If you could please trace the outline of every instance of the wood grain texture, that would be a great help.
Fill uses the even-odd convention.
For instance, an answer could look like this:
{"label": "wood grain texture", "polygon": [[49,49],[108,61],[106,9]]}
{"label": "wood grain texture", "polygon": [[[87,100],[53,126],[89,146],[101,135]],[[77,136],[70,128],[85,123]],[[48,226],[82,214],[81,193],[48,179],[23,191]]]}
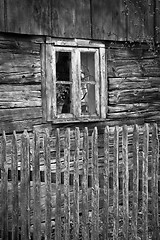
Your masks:
{"label": "wood grain texture", "polygon": [[15,1],[11,0],[7,0],[7,24],[8,32],[20,33],[25,34],[33,34],[46,35],[50,35],[50,21],[51,23],[50,16],[51,16],[50,11],[50,1],[40,0],[33,0],[29,2],[26,0],[20,1],[22,0],[17,0]]}
{"label": "wood grain texture", "polygon": [[84,0],[80,1],[76,0],[77,1],[71,0],[66,1],[64,0],[53,0],[52,3],[52,24],[52,36],[57,37],[67,37],[74,38],[72,37],[81,38],[91,38],[90,29],[90,1],[88,0]]}
{"label": "wood grain texture", "polygon": [[126,21],[123,1],[115,0],[103,1],[105,0],[98,0],[100,1],[93,0],[92,3],[92,15],[91,13],[92,21],[92,38],[94,39],[98,39],[117,40],[125,40],[127,36],[126,35]]}
{"label": "wood grain texture", "polygon": [[1,1],[0,2],[0,31],[3,32],[5,31],[5,19],[4,15],[5,13],[4,0],[3,0]]}

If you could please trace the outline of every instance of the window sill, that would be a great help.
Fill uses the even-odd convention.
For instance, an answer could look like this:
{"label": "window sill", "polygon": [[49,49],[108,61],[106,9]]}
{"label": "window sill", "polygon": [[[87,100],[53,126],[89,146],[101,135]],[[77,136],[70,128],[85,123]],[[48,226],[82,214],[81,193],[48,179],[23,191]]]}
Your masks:
{"label": "window sill", "polygon": [[61,118],[53,119],[52,121],[48,121],[51,123],[54,124],[58,124],[73,123],[81,123],[96,122],[102,122],[106,121],[106,118],[102,118],[88,117],[83,117],[79,118]]}

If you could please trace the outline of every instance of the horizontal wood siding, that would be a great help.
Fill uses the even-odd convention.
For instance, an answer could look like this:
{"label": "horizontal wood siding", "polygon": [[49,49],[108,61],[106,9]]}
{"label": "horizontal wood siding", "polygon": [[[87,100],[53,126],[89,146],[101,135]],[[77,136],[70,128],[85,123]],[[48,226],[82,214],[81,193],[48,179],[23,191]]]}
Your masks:
{"label": "horizontal wood siding", "polygon": [[126,118],[133,119],[145,119],[145,121],[155,120],[155,121],[159,119],[160,115],[159,111],[160,111],[159,105],[160,101],[159,95],[160,87],[160,61],[159,54],[155,50],[147,49],[147,45],[135,46],[130,46],[124,47],[117,44],[114,44],[106,50],[107,54],[108,83],[108,101],[109,107],[108,118],[113,120],[118,119],[123,122]]}
{"label": "horizontal wood siding", "polygon": [[15,130],[22,131],[28,125],[27,130],[30,124],[31,129],[35,123],[38,121],[39,124],[42,120],[42,110],[41,87],[41,70],[40,47],[40,43],[36,43],[30,39],[11,38],[2,36],[0,38],[0,113],[1,117],[0,118],[0,132],[4,128],[6,132]]}

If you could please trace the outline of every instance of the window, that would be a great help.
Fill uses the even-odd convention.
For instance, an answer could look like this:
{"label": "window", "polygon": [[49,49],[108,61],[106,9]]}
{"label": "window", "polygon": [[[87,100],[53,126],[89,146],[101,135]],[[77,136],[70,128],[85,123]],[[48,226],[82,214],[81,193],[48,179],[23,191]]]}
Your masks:
{"label": "window", "polygon": [[43,47],[43,55],[42,57],[43,61],[42,70],[44,76],[42,85],[43,89],[43,115],[46,120],[51,121],[59,122],[63,120],[69,121],[84,120],[96,120],[106,118],[106,110],[107,100],[105,68],[105,47],[103,44],[84,40],[64,41],[49,38],[47,42]]}

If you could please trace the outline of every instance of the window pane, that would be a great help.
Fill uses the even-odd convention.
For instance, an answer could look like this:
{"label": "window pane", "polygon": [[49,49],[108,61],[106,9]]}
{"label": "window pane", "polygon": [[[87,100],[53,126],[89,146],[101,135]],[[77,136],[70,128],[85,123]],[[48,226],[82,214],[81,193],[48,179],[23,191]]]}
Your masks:
{"label": "window pane", "polygon": [[81,114],[84,115],[91,115],[96,114],[96,110],[95,93],[95,66],[94,53],[88,52],[81,52]]}
{"label": "window pane", "polygon": [[71,79],[71,52],[62,52],[58,51],[57,53],[56,51],[56,90],[57,108],[57,114],[60,114],[71,113],[71,88],[72,84]]}
{"label": "window pane", "polygon": [[69,84],[58,84],[56,85],[57,103],[57,113],[60,114],[67,113],[71,113],[71,98],[70,94],[71,90],[70,89],[71,85]]}
{"label": "window pane", "polygon": [[56,80],[59,81],[71,81],[71,76],[70,72],[71,64],[71,53],[69,52],[56,52]]}
{"label": "window pane", "polygon": [[92,52],[81,52],[81,81],[95,81],[95,70],[94,53]]}

